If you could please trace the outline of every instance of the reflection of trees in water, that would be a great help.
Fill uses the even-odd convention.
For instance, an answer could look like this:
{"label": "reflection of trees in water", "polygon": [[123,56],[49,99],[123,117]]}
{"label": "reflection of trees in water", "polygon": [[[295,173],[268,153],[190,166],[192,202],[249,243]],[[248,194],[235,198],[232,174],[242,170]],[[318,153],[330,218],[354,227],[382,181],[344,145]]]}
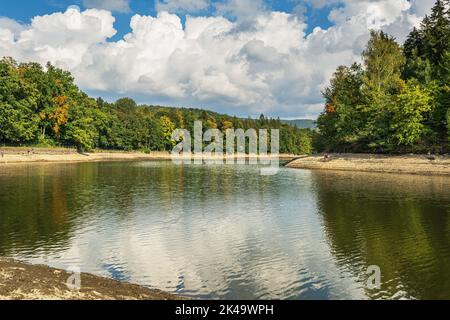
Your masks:
{"label": "reflection of trees in water", "polygon": [[[174,166],[171,162],[163,163],[121,163],[46,164],[33,164],[9,167],[8,170],[0,173],[0,254],[5,255],[17,252],[30,252],[53,250],[68,247],[73,234],[82,227],[95,225],[93,221],[103,214],[114,219],[128,219],[139,210],[143,211],[147,214],[157,214],[181,211],[188,207],[206,208],[198,214],[209,214],[205,211],[210,208],[210,203],[221,201],[237,201],[246,196],[253,196],[258,193],[262,200],[266,192],[279,193],[275,179],[259,176],[257,167],[254,172],[249,172],[247,168],[241,171],[234,166]],[[238,179],[241,174],[246,174],[246,179]]]}
{"label": "reflection of trees in water", "polygon": [[0,255],[19,253],[33,254],[37,252],[52,252],[70,247],[70,241],[76,231],[85,226],[89,226],[92,220],[101,213],[105,212],[104,208],[109,206],[115,209],[111,212],[130,212],[122,209],[125,197],[118,198],[114,196],[115,186],[102,176],[101,164],[93,163],[84,163],[82,164],[33,164],[7,168],[9,172],[0,174]]}
{"label": "reflection of trees in water", "polygon": [[367,290],[367,294],[373,298],[392,297],[406,292],[407,296],[419,298],[450,298],[450,209],[450,179],[443,177],[428,177],[354,173],[314,172],[312,176],[314,187],[317,193],[318,205],[334,256],[343,268],[350,271],[365,283],[365,270],[370,265],[377,265],[381,267],[383,285],[381,292]]}
{"label": "reflection of trees in water", "polygon": [[28,253],[32,253],[36,250],[45,251],[57,243],[63,246],[68,243],[74,228],[75,221],[67,221],[67,212],[69,212],[70,189],[66,181],[75,174],[73,166],[26,165],[26,166],[8,168],[8,174],[1,174],[0,180],[0,255],[6,255],[21,251],[23,249]]}

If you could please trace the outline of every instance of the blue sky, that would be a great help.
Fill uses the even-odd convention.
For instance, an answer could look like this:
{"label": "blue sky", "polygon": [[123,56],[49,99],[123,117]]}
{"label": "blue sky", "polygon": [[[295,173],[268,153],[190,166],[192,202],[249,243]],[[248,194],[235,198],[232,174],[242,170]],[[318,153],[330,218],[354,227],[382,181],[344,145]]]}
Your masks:
{"label": "blue sky", "polygon": [[239,116],[257,116],[262,113],[271,116],[285,118],[315,118],[324,108],[321,94],[338,65],[349,65],[360,59],[360,55],[369,37],[369,29],[383,30],[396,37],[401,44],[412,28],[418,25],[425,14],[429,12],[435,0],[203,0],[16,0],[2,2],[0,9],[0,56],[10,56],[21,62],[34,61],[44,65],[48,62],[71,72],[80,88],[93,96],[101,96],[111,101],[127,95],[141,103],[204,108]]}
{"label": "blue sky", "polygon": [[[0,16],[8,17],[19,21],[28,24],[33,17],[61,11],[72,5],[78,6],[82,9],[86,8],[83,0],[17,0],[13,1],[3,1],[0,10]],[[332,24],[328,19],[329,12],[337,5],[331,6],[326,6],[322,8],[314,8],[309,4],[302,1],[288,0],[269,0],[264,3],[270,9],[290,13],[295,12],[296,8],[299,4],[303,4],[305,8],[305,14],[308,24],[308,32],[311,32],[314,27],[319,26],[323,28],[328,28]],[[111,40],[117,40],[130,31],[130,19],[135,14],[155,16],[157,14],[154,0],[132,0],[129,2],[130,12],[113,12],[116,19],[115,26],[118,32]],[[198,12],[188,13],[191,15],[213,15],[213,4],[208,9]],[[181,13],[180,15],[183,21],[186,13]],[[223,1],[210,1],[213,3],[223,3]],[[232,21],[235,17],[229,17]]]}

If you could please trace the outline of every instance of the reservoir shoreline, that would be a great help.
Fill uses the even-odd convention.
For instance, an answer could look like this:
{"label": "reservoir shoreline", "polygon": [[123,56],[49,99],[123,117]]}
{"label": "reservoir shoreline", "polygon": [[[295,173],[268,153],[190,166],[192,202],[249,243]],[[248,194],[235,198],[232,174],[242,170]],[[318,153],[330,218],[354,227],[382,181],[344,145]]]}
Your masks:
{"label": "reservoir shoreline", "polygon": [[[89,162],[118,161],[140,161],[163,160],[173,160],[172,156],[169,152],[155,151],[147,153],[141,152],[130,152],[114,151],[98,150],[88,153],[80,153],[73,149],[32,148],[17,148],[7,147],[5,148],[0,148],[0,167],[3,165],[14,164],[37,163],[66,163]],[[202,158],[205,160],[214,160],[227,159],[223,156],[209,156],[181,155],[176,159],[184,160]],[[287,154],[281,154],[279,158],[283,161],[289,161],[294,159],[299,156]],[[232,157],[241,159],[244,158],[249,158],[249,156],[244,154],[238,154]],[[258,156],[259,159],[274,159],[269,155],[267,156]]]}
{"label": "reservoir shoreline", "polygon": [[34,265],[5,258],[0,258],[0,300],[182,300],[187,299],[180,296],[173,295],[159,290],[151,289],[131,283],[121,282],[106,278],[86,273],[80,273],[80,290],[70,290],[66,283],[72,274],[60,269],[51,268],[44,265]]}
{"label": "reservoir shoreline", "polygon": [[[282,162],[289,161],[285,166],[289,168],[313,170],[352,171],[361,172],[392,173],[450,176],[450,156],[404,155],[347,154],[331,154],[326,157],[324,155],[302,156],[281,153],[280,158]],[[117,161],[141,161],[164,160],[173,160],[170,152],[162,152],[156,151],[148,153],[140,152],[132,152],[97,150],[91,153],[78,153],[75,149],[53,148],[28,148],[4,147],[0,150],[0,166],[33,163],[71,163]],[[204,160],[224,159],[224,156],[203,156]],[[194,159],[202,156],[181,155],[178,159]],[[234,158],[249,158],[245,155],[238,155]],[[257,158],[264,159],[271,159],[270,155]]]}
{"label": "reservoir shoreline", "polygon": [[290,168],[313,170],[351,171],[356,172],[390,173],[401,174],[410,174],[434,176],[450,176],[450,156],[446,155],[442,156],[414,155],[385,155],[363,154],[331,154],[327,155],[318,155],[299,158],[289,162],[286,166]]}

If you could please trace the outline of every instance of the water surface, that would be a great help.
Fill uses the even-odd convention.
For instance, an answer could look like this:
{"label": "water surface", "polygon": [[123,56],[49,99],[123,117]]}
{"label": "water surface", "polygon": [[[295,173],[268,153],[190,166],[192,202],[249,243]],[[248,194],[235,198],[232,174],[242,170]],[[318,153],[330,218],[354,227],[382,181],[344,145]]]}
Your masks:
{"label": "water surface", "polygon": [[[168,162],[112,162],[73,164],[34,164],[0,167],[0,255],[66,269],[77,265],[83,271],[144,285],[196,298],[231,299],[372,299],[385,298],[450,299],[450,179],[445,177],[429,177],[402,175],[308,171],[284,168],[276,176],[259,176],[259,168],[247,165],[178,166]],[[379,266],[382,273],[382,289],[368,290],[366,270],[371,265]]]}

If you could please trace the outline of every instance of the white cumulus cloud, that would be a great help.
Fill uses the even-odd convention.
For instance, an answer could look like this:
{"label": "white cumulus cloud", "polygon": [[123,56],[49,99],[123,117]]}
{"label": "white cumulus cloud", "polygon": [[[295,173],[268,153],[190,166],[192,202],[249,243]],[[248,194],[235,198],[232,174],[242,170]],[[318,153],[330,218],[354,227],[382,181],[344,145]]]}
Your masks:
{"label": "white cumulus cloud", "polygon": [[[285,117],[314,117],[322,110],[321,92],[327,84],[336,67],[342,64],[348,65],[357,60],[368,39],[368,28],[383,29],[394,35],[399,41],[403,41],[411,28],[419,23],[421,17],[429,8],[417,7],[417,3],[404,0],[372,0],[360,1],[352,0],[340,1],[342,5],[331,11],[329,18],[335,25],[325,29],[318,27],[310,34],[306,34],[307,26],[296,14],[269,11],[263,4],[251,15],[245,1],[238,6],[238,1],[230,0],[218,9],[218,13],[234,12],[238,19],[231,21],[219,14],[208,17],[186,17],[185,26],[176,14],[161,10],[156,17],[150,16],[134,15],[130,21],[131,32],[118,41],[108,41],[116,32],[113,25],[115,20],[110,11],[91,9],[83,11],[72,7],[64,12],[35,17],[30,25],[21,25],[12,20],[0,19],[0,56],[11,56],[20,61],[37,61],[43,64],[49,61],[72,72],[81,88],[107,97],[130,96],[142,102],[210,108],[217,111],[241,115],[256,115],[263,113]],[[177,3],[201,3],[202,1],[181,1]]]}

